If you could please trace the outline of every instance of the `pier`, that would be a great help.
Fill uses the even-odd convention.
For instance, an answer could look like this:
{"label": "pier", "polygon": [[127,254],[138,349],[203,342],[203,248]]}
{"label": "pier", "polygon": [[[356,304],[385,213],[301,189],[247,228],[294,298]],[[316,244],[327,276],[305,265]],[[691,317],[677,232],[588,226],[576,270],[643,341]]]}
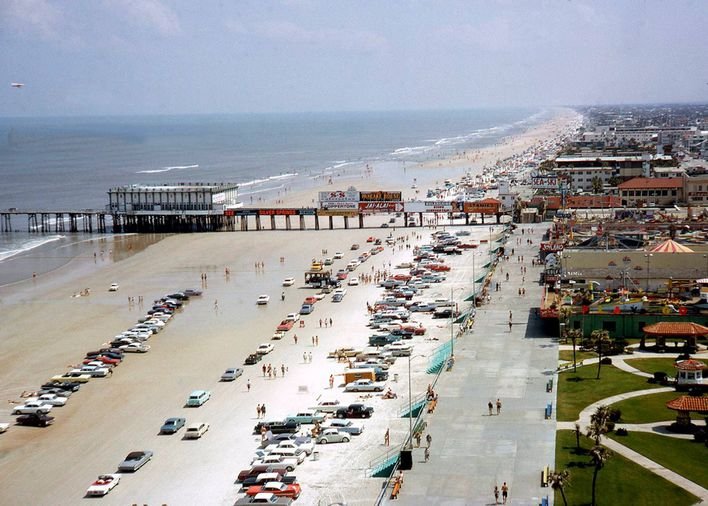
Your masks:
{"label": "pier", "polygon": [[[106,218],[107,212],[100,210],[37,210],[12,208],[0,211],[0,232],[4,233],[22,230],[32,233],[70,232],[103,233],[107,232]],[[24,217],[20,220],[26,223],[26,229],[15,228],[15,221],[12,217]]]}

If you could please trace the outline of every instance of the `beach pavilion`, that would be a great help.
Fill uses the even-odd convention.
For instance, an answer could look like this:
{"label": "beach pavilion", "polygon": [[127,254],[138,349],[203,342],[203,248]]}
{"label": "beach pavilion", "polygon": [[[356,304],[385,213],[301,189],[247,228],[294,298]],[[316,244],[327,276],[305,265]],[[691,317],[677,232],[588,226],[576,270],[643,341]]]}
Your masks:
{"label": "beach pavilion", "polygon": [[697,412],[703,415],[708,415],[708,397],[682,396],[666,403],[666,407],[672,410],[677,411],[676,424],[679,433],[682,429],[688,429],[691,425],[690,412]]}
{"label": "beach pavilion", "polygon": [[661,321],[654,324],[646,326],[642,329],[643,334],[640,345],[641,349],[645,347],[645,340],[647,337],[654,338],[658,348],[665,348],[666,344],[666,338],[685,340],[685,346],[690,349],[696,349],[696,342],[698,337],[704,337],[708,335],[708,327],[689,321],[679,321],[675,322]]}

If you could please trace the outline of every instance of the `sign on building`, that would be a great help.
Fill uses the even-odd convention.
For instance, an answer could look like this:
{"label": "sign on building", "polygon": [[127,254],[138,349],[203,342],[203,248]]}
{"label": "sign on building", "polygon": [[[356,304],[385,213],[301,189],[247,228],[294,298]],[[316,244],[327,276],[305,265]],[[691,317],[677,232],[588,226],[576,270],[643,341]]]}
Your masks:
{"label": "sign on building", "polygon": [[559,185],[559,178],[554,174],[544,175],[537,173],[531,176],[532,187],[535,189],[557,189]]}
{"label": "sign on building", "polygon": [[379,213],[402,212],[404,208],[403,203],[399,202],[388,202],[377,201],[373,202],[359,202],[359,211],[366,214]]}
{"label": "sign on building", "polygon": [[320,203],[331,202],[359,202],[359,192],[355,190],[347,190],[345,191],[323,191],[319,192],[319,199]]}
{"label": "sign on building", "polygon": [[359,200],[362,202],[376,202],[380,201],[391,202],[399,202],[402,200],[400,191],[371,191],[369,192],[360,192],[360,196]]}
{"label": "sign on building", "polygon": [[454,212],[458,210],[458,203],[453,201],[431,200],[424,201],[412,201],[404,203],[404,212],[427,213],[437,213]]}

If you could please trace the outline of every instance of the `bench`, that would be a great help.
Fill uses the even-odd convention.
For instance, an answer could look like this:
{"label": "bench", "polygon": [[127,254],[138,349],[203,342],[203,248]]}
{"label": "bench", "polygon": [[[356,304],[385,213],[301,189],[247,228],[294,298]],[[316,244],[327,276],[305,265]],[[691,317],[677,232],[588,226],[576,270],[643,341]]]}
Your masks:
{"label": "bench", "polygon": [[552,415],[552,404],[550,403],[548,403],[545,409],[545,419],[550,419]]}
{"label": "bench", "polygon": [[550,471],[549,466],[545,466],[542,471],[541,474],[541,486],[544,487],[548,487],[549,483],[549,479]]}

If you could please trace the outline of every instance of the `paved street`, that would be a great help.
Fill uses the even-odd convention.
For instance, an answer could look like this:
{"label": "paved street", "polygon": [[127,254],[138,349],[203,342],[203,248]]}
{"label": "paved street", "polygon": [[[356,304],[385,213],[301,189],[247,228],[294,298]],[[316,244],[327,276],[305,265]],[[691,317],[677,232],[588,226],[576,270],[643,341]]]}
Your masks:
{"label": "paved street", "polygon": [[[430,504],[461,505],[494,504],[493,487],[506,482],[509,488],[508,504],[538,505],[547,494],[552,504],[552,489],[540,487],[541,471],[545,465],[553,467],[555,447],[555,412],[551,420],[544,420],[544,407],[551,401],[555,409],[555,393],[546,393],[546,385],[557,365],[557,344],[550,336],[544,335],[543,327],[534,310],[540,303],[539,267],[532,267],[531,262],[547,224],[522,226],[534,233],[522,235],[520,226],[508,240],[506,253],[511,259],[499,263],[490,286],[492,301],[479,308],[473,329],[455,342],[456,363],[452,371],[442,373],[436,388],[439,398],[437,409],[426,418],[432,441],[429,461],[425,463],[423,447],[414,449],[413,470],[405,472],[405,480],[397,504]],[[502,402],[501,414],[489,416],[487,403],[498,399]],[[495,291],[495,282],[501,282],[501,291]],[[512,314],[512,330],[508,327],[510,310]],[[526,296],[518,295],[519,288],[525,288]],[[525,257],[523,264],[517,260],[518,254]],[[525,275],[520,272],[522,264],[528,270]],[[534,244],[526,244],[529,237]]]}

